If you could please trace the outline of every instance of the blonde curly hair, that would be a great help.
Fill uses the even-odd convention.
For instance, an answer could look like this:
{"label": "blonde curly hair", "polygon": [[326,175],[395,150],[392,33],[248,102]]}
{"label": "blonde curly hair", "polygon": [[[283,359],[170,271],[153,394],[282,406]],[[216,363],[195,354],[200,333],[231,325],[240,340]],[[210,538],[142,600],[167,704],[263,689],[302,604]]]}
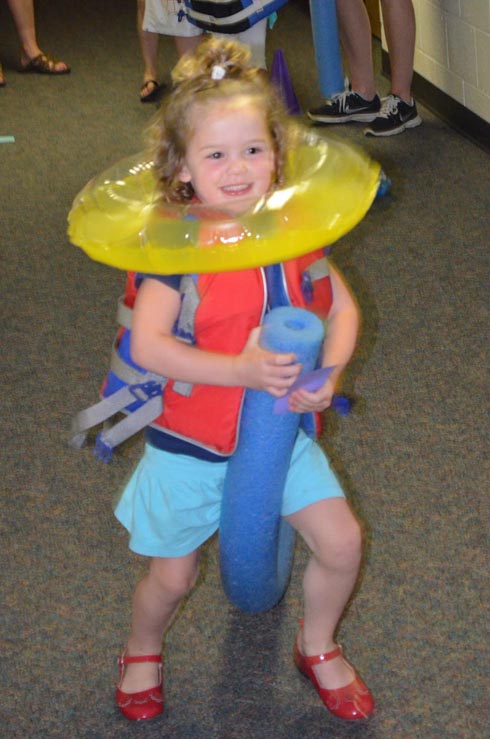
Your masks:
{"label": "blonde curly hair", "polygon": [[160,193],[164,200],[171,202],[187,202],[195,196],[192,183],[180,182],[179,175],[184,164],[188,141],[192,135],[192,112],[195,105],[206,106],[240,97],[249,99],[263,109],[274,149],[276,170],[274,184],[280,186],[283,181],[283,171],[290,140],[290,130],[286,111],[278,94],[265,78],[263,70],[249,66],[250,52],[247,47],[235,41],[210,38],[201,43],[193,55],[184,55],[172,71],[173,89],[151,129],[151,139],[153,143],[155,166]]}

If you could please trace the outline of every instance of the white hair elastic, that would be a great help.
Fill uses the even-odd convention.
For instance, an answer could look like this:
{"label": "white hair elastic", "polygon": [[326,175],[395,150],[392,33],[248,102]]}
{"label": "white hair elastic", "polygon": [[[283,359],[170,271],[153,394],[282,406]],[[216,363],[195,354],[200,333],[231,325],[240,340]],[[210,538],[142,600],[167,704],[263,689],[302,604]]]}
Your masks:
{"label": "white hair elastic", "polygon": [[226,71],[224,67],[220,65],[214,65],[212,68],[211,73],[211,77],[214,81],[218,81],[223,79],[226,75]]}

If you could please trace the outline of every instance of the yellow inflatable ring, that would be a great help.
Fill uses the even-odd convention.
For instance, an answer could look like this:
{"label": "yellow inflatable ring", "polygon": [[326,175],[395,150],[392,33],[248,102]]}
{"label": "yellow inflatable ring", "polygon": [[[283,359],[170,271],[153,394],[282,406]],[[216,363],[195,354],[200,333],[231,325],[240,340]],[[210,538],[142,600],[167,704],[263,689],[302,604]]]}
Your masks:
{"label": "yellow inflatable ring", "polygon": [[153,162],[141,153],[123,160],[90,181],[76,197],[68,217],[69,225],[68,234],[72,243],[82,248],[92,259],[121,269],[160,274],[221,272],[262,266],[287,260],[333,243],[355,226],[364,216],[376,195],[381,167],[358,149],[337,140],[327,140],[305,128],[286,168],[286,184],[256,205],[254,209],[239,217],[226,217],[200,205],[178,205],[163,203],[157,199]]}

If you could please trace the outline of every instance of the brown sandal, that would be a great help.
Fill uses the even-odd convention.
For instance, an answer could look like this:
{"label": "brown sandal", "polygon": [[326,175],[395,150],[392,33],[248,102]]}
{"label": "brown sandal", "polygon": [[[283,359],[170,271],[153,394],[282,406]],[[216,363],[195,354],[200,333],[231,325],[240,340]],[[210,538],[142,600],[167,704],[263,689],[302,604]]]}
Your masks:
{"label": "brown sandal", "polygon": [[3,70],[2,64],[0,62],[0,87],[2,87],[6,86],[6,83]]}
{"label": "brown sandal", "polygon": [[51,75],[57,75],[68,74],[71,70],[67,65],[65,69],[60,70],[56,69],[56,65],[59,64],[61,60],[57,60],[51,56],[42,53],[32,59],[25,65],[21,69],[22,72],[32,72]]}

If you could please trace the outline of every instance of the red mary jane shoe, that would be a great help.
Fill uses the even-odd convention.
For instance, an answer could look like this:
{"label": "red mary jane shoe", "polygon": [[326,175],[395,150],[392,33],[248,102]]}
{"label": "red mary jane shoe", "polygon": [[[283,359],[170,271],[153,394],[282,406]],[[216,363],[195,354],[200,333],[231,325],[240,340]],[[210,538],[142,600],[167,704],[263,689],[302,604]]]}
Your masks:
{"label": "red mary jane shoe", "polygon": [[313,656],[304,655],[300,652],[297,637],[294,648],[294,661],[298,670],[312,682],[324,704],[331,713],[337,717],[346,720],[351,720],[365,719],[370,716],[374,708],[374,700],[369,690],[357,674],[355,670],[351,665],[355,675],[354,680],[346,686],[335,689],[329,689],[321,686],[313,670],[313,666],[334,659],[343,653],[339,646],[327,653]]}
{"label": "red mary jane shoe", "polygon": [[161,655],[129,656],[122,655],[118,658],[120,685],[124,672],[125,665],[134,663],[151,662],[158,663],[159,683],[155,687],[135,693],[125,693],[117,686],[116,693],[116,699],[118,708],[125,717],[131,720],[140,721],[155,718],[163,712],[163,668]]}

